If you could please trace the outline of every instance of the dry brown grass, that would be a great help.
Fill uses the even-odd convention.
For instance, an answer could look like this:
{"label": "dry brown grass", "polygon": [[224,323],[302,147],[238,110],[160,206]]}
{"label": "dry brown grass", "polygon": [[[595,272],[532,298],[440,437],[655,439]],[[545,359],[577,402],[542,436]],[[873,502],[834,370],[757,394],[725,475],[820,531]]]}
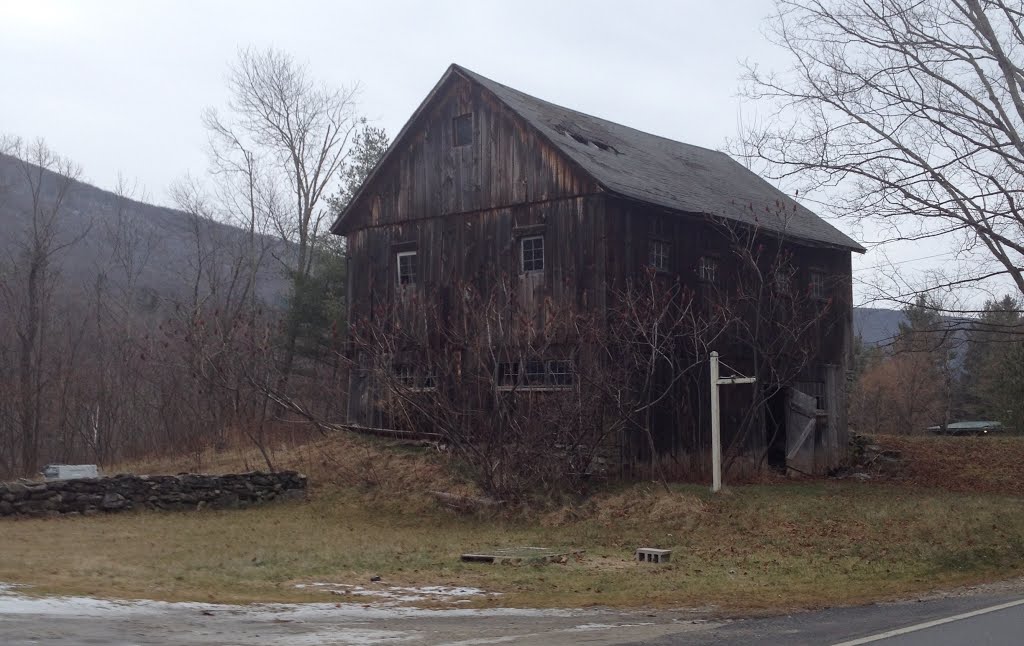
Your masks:
{"label": "dry brown grass", "polygon": [[913,436],[879,436],[872,437],[874,442],[888,448],[900,450],[907,466],[898,474],[898,479],[916,487],[935,487],[960,492],[1024,495],[1024,437],[1018,436],[997,437]]}
{"label": "dry brown grass", "polygon": [[[40,592],[227,602],[325,600],[336,599],[294,588],[295,583],[317,581],[364,584],[375,574],[396,585],[468,585],[503,593],[498,599],[479,603],[524,606],[716,606],[728,612],[854,603],[1023,574],[1024,570],[1024,503],[1019,496],[992,492],[996,479],[985,480],[984,493],[955,492],[912,486],[823,481],[739,486],[712,498],[704,486],[674,485],[670,493],[653,484],[614,485],[582,502],[539,513],[461,516],[438,507],[426,492],[435,488],[473,493],[430,448],[398,447],[372,439],[338,437],[274,449],[279,466],[303,469],[314,481],[309,501],[238,511],[183,513],[137,513],[100,517],[2,522],[0,529],[9,556],[0,562],[0,581],[30,583]],[[462,551],[520,545],[573,546],[587,551],[583,559],[559,565],[492,566],[459,562]],[[635,565],[630,557],[637,546],[674,548],[674,562],[663,566]],[[235,470],[258,465],[245,456],[220,453],[202,458],[207,470]],[[191,466],[170,460],[135,465],[138,471],[180,471]],[[1024,456],[1024,440],[1002,448]],[[958,465],[958,461],[935,458],[934,464]],[[969,469],[951,480],[969,482]]]}
{"label": "dry brown grass", "polygon": [[[738,487],[730,495],[711,498],[703,488],[679,487],[671,493],[632,486],[574,513],[577,518],[551,525],[520,519],[465,517],[425,506],[413,513],[377,493],[350,489],[318,489],[309,502],[230,512],[142,513],[90,518],[14,521],[1,525],[10,558],[0,562],[0,580],[32,584],[41,592],[224,602],[330,600],[293,587],[298,582],[325,581],[365,585],[375,573],[392,585],[469,585],[503,593],[494,603],[519,606],[670,606],[715,605],[727,611],[807,607],[857,602],[1024,573],[1024,506],[1019,499],[926,492],[845,482]],[[570,546],[586,550],[585,558],[562,565],[496,566],[460,563],[460,551],[519,545]],[[637,546],[675,548],[674,562],[663,567],[633,564],[630,557]]]}
{"label": "dry brown grass", "polygon": [[[313,491],[332,491],[338,488],[353,488],[361,492],[371,492],[378,498],[393,496],[407,503],[412,499],[427,499],[430,490],[442,490],[464,495],[473,495],[478,492],[471,483],[453,475],[458,469],[453,469],[446,456],[427,446],[384,439],[339,433],[328,435],[298,433],[290,434],[279,431],[266,446],[274,468],[296,470],[308,476]],[[105,469],[106,473],[171,474],[183,472],[221,473],[259,470],[267,470],[268,466],[260,451],[242,439],[238,439],[229,446],[221,449],[209,448],[201,452],[180,456],[156,456],[119,464]]]}

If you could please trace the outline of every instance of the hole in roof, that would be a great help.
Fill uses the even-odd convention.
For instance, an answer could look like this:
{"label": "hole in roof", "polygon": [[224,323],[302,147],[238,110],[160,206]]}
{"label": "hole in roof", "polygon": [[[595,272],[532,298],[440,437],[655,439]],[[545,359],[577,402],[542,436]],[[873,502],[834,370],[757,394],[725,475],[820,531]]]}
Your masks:
{"label": "hole in roof", "polygon": [[598,140],[591,140],[581,134],[563,126],[556,126],[555,129],[558,133],[571,138],[583,145],[587,146],[592,144],[599,149],[606,152],[612,152],[616,154],[621,154],[614,146]]}
{"label": "hole in roof", "polygon": [[567,134],[572,138],[578,142],[584,145],[590,144],[586,138],[579,134],[571,131],[567,131]]}

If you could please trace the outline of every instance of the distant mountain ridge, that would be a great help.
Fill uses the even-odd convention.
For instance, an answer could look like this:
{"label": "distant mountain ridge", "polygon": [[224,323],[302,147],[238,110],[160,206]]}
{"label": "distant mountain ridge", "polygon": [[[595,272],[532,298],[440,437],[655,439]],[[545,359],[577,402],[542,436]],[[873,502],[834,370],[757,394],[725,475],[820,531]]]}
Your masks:
{"label": "distant mountain ridge", "polygon": [[[197,236],[211,244],[239,245],[246,240],[247,233],[235,227],[207,219],[198,219],[186,212],[136,201],[82,182],[75,182],[67,194],[59,216],[61,225],[60,240],[64,242],[80,239],[60,254],[56,265],[62,274],[83,283],[93,280],[116,280],[116,272],[108,272],[112,264],[133,252],[138,268],[137,286],[158,295],[172,296],[191,286],[197,256]],[[0,264],[9,259],[8,253],[31,224],[31,192],[18,159],[0,153]],[[270,304],[282,304],[288,284],[276,260],[269,256],[261,269],[259,295]],[[53,173],[43,172],[43,204],[51,204],[59,180]],[[288,251],[280,241],[267,239],[279,255]],[[135,242],[136,248],[130,248],[129,242]]]}
{"label": "distant mountain ridge", "polygon": [[853,313],[853,323],[855,335],[859,336],[865,345],[878,345],[887,343],[893,340],[899,331],[899,324],[907,322],[907,318],[903,311],[881,308],[855,307]]}

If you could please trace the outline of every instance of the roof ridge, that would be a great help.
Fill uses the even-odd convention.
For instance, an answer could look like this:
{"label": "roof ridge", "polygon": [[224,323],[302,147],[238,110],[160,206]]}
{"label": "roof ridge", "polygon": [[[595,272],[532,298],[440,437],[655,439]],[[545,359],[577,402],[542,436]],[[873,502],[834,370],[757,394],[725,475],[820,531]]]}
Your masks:
{"label": "roof ridge", "polygon": [[732,157],[723,151],[693,144],[617,122],[607,118],[580,111],[548,100],[499,82],[456,63],[452,63],[451,67],[470,76],[476,81],[498,86],[526,98],[546,104],[555,108],[588,118],[597,120],[616,127],[626,129],[643,135],[660,139],[673,144],[681,145],[725,156],[735,161]]}

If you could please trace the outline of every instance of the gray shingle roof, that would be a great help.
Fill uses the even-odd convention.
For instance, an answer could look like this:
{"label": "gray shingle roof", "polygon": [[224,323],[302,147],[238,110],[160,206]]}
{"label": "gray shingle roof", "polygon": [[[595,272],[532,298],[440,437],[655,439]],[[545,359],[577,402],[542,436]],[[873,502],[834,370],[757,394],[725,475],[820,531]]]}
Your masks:
{"label": "gray shingle roof", "polygon": [[864,252],[863,247],[833,226],[724,153],[667,139],[550,103],[498,83],[459,66],[452,66],[455,70],[483,86],[539,131],[567,156],[608,190],[629,198],[683,212],[706,214],[760,227],[789,237]]}

